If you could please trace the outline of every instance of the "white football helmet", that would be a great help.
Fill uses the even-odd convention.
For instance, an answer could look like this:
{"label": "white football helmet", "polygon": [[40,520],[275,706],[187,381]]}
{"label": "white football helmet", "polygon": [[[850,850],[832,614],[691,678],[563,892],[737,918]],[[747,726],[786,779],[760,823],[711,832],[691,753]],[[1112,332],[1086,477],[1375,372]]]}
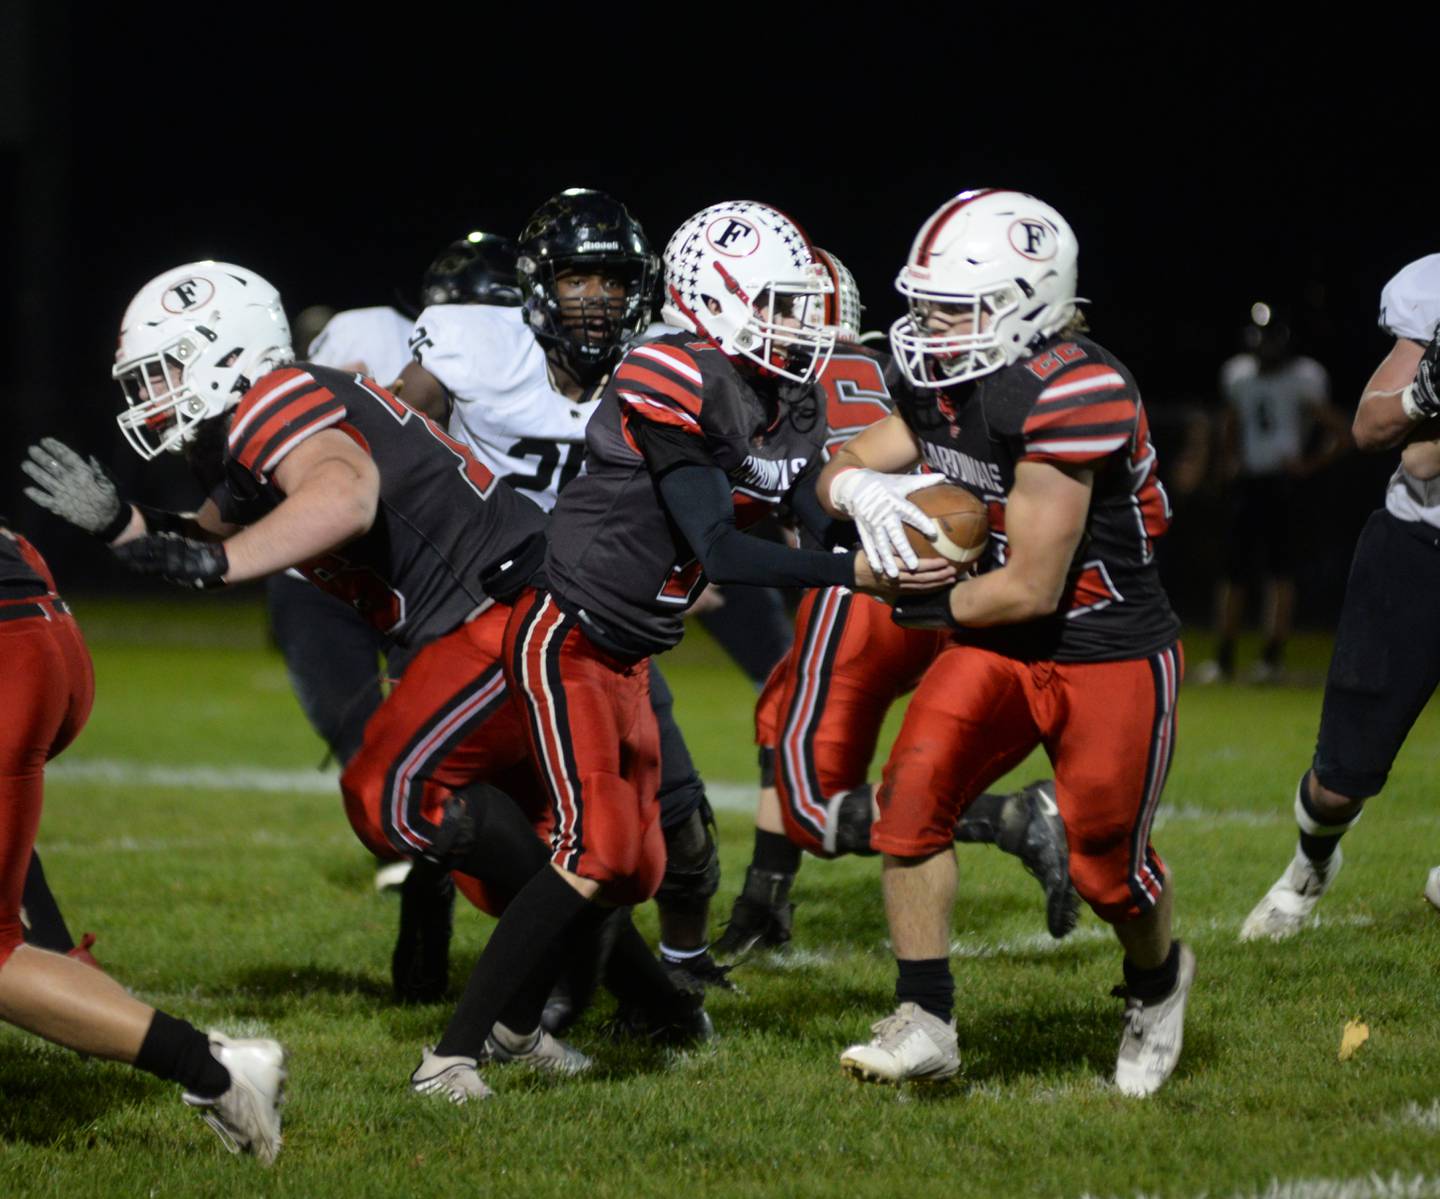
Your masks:
{"label": "white football helmet", "polygon": [[[895,285],[908,302],[910,312],[891,327],[891,347],[905,375],[918,388],[942,388],[995,371],[1029,354],[1031,345],[1061,329],[1075,313],[1078,243],[1069,225],[1055,209],[1030,195],[1008,190],[981,189],[962,193],[943,205],[922,225]],[[939,305],[948,314],[970,317],[966,331],[929,332],[927,319]]]}
{"label": "white football helmet", "polygon": [[825,303],[825,323],[836,328],[838,342],[850,344],[857,343],[860,337],[863,308],[858,287],[852,274],[842,261],[833,253],[820,247],[813,247],[817,260],[826,268],[834,290]]}
{"label": "white football helmet", "polygon": [[662,321],[710,338],[727,354],[744,356],[775,375],[804,384],[824,367],[836,343],[835,329],[824,324],[824,300],[834,286],[803,231],[780,211],[758,202],[740,201],[711,205],[682,224],[671,238],[664,253],[665,291]]}
{"label": "white football helmet", "polygon": [[124,313],[112,375],[121,385],[128,407],[116,418],[130,445],[147,461],[166,451],[178,451],[194,437],[196,424],[233,407],[262,375],[294,359],[288,322],[277,290],[255,272],[231,264],[203,261],[174,268],[149,281],[137,294]]}

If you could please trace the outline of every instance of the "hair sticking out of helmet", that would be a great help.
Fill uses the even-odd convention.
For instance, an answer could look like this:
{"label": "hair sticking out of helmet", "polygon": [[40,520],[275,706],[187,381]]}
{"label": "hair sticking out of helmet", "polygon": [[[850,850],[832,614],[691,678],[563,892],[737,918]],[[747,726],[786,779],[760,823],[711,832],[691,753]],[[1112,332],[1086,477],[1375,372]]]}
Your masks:
{"label": "hair sticking out of helmet", "polygon": [[482,304],[511,307],[519,306],[523,300],[516,273],[518,246],[513,240],[490,233],[474,231],[448,245],[430,265],[422,278],[421,301],[423,307],[445,304]]}
{"label": "hair sticking out of helmet", "polygon": [[689,219],[674,232],[664,252],[665,292],[662,320],[712,339],[726,355],[746,358],[770,375],[805,383],[825,367],[837,339],[837,327],[826,319],[826,300],[835,294],[835,284],[801,227],[777,209],[750,200],[714,204]]}
{"label": "hair sticking out of helmet", "polygon": [[144,459],[179,450],[194,439],[198,424],[235,406],[261,376],[293,359],[290,330],[278,291],[261,276],[233,264],[204,261],[178,267],[151,280],[134,296],[123,317],[112,377],[119,381],[128,407],[116,419],[131,446]]}
{"label": "hair sticking out of helmet", "polygon": [[858,287],[852,274],[842,261],[832,252],[817,246],[814,250],[817,260],[824,266],[831,280],[833,291],[825,300],[825,324],[835,328],[838,342],[850,344],[859,343],[862,333],[863,307]]}
{"label": "hair sticking out of helmet", "polygon": [[568,189],[544,203],[532,216],[520,235],[517,271],[528,323],[538,340],[582,383],[594,382],[614,365],[630,340],[642,333],[649,322],[657,264],[641,226],[617,200],[592,189]]}
{"label": "hair sticking out of helmet", "polygon": [[895,284],[910,308],[891,328],[891,346],[905,376],[918,388],[942,388],[988,374],[1029,355],[1035,344],[1061,331],[1075,317],[1078,245],[1071,227],[1053,207],[1031,196],[1015,191],[984,189],[962,193],[944,204],[923,224]]}

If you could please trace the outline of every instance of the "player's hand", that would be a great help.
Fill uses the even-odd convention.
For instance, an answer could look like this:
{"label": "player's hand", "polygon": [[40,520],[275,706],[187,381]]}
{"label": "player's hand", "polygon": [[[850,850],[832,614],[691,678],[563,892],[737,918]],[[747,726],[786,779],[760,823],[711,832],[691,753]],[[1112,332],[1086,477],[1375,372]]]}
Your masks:
{"label": "player's hand", "polygon": [[131,520],[131,506],[121,500],[116,485],[106,469],[92,456],[87,463],[79,454],[57,439],[47,437],[28,448],[28,460],[21,462],[21,470],[38,485],[24,488],[24,494],[35,503],[79,528],[108,542],[119,536]]}
{"label": "player's hand", "polygon": [[928,629],[953,629],[958,627],[951,606],[951,595],[954,588],[944,588],[926,593],[908,594],[901,597],[893,604],[891,616],[893,623],[905,628]]}
{"label": "player's hand", "polygon": [[862,550],[856,554],[854,561],[855,582],[854,590],[875,596],[890,603],[898,602],[901,596],[933,590],[938,587],[947,587],[958,579],[958,571],[954,564],[943,558],[917,559],[915,570],[902,570],[893,578],[875,571],[866,553]]}
{"label": "player's hand", "polygon": [[855,522],[867,558],[891,578],[899,577],[901,564],[910,571],[917,570],[918,556],[909,544],[903,526],[909,524],[928,538],[934,538],[940,532],[934,521],[906,498],[912,492],[944,482],[944,476],[937,473],[917,475],[891,475],[863,468],[850,468],[836,475],[830,486],[830,502]]}
{"label": "player's hand", "polygon": [[1421,420],[1440,416],[1440,327],[1436,332],[1419,363],[1414,380],[1406,389],[1402,402],[1408,397],[1404,405],[1407,414],[1418,413]]}
{"label": "player's hand", "polygon": [[229,569],[228,557],[222,543],[188,539],[172,533],[161,533],[138,537],[114,549],[115,555],[136,574],[160,577],[175,584],[202,590],[224,586],[224,576]]}

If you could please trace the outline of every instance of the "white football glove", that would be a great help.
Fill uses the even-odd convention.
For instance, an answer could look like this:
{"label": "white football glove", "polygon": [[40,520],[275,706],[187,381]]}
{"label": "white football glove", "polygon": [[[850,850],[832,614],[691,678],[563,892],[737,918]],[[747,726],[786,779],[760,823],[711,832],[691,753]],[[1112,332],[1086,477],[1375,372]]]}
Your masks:
{"label": "white football glove", "polygon": [[854,521],[868,560],[892,579],[900,574],[896,554],[907,569],[917,568],[919,558],[909,544],[903,526],[909,524],[927,537],[935,537],[939,531],[934,521],[906,498],[912,492],[945,482],[945,476],[938,473],[914,475],[893,475],[862,468],[850,468],[835,476],[830,487],[830,502]]}

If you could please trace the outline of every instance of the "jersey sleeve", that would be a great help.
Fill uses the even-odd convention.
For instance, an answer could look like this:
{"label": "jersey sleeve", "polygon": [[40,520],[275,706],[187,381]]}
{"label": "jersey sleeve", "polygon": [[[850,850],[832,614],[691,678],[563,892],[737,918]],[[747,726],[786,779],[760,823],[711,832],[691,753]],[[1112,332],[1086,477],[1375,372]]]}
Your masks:
{"label": "jersey sleeve", "polygon": [[625,418],[633,430],[640,423],[664,426],[702,442],[704,435],[700,421],[706,382],[694,356],[680,346],[663,343],[647,343],[632,348],[621,362],[611,383]]}
{"label": "jersey sleeve", "polygon": [[1378,323],[1382,329],[1397,338],[1404,338],[1424,344],[1431,341],[1440,325],[1440,254],[1433,254],[1412,262],[1395,275],[1382,290]]}
{"label": "jersey sleeve", "polygon": [[1021,459],[1081,467],[1095,464],[1131,443],[1137,426],[1140,405],[1133,386],[1115,366],[1095,361],[1057,374],[1040,390],[1021,426]]}
{"label": "jersey sleeve", "polygon": [[1222,365],[1219,378],[1219,386],[1221,397],[1228,403],[1234,403],[1237,385],[1255,376],[1256,370],[1254,357],[1247,353],[1234,355]]}
{"label": "jersey sleeve", "polygon": [[412,330],[408,342],[412,358],[445,387],[458,407],[475,402],[477,395],[492,393],[501,381],[497,376],[509,360],[500,343],[499,328],[485,318],[489,313],[484,305],[438,305],[423,309]]}
{"label": "jersey sleeve", "polygon": [[1331,397],[1330,380],[1327,370],[1317,361],[1306,356],[1295,360],[1295,369],[1302,401],[1307,407],[1312,408],[1328,404]]}
{"label": "jersey sleeve", "polygon": [[317,433],[341,422],[346,416],[346,406],[330,389],[305,370],[289,367],[269,373],[247,393],[236,410],[227,441],[229,458],[263,484],[276,467],[297,445]]}

